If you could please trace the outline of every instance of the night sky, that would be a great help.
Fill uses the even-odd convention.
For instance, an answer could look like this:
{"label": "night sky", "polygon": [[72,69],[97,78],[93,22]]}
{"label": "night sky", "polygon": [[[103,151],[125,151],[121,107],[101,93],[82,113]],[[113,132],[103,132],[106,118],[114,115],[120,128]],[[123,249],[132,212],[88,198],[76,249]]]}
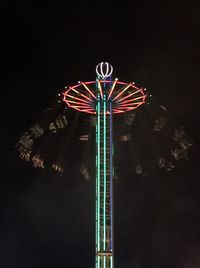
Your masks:
{"label": "night sky", "polygon": [[[200,63],[200,2],[192,0],[188,1],[155,1],[118,1],[111,3],[93,1],[92,4],[74,1],[62,5],[55,2],[45,4],[32,1],[4,1],[1,5],[1,119],[1,159],[2,165],[0,195],[1,203],[0,238],[0,268],[42,268],[47,267],[66,268],[94,268],[94,219],[95,215],[94,200],[94,180],[86,181],[81,177],[75,165],[71,167],[68,174],[62,177],[53,174],[47,170],[38,170],[19,159],[15,146],[20,137],[46,108],[51,100],[66,85],[75,84],[79,80],[86,81],[95,79],[95,66],[102,61],[109,61],[114,67],[113,75],[123,81],[134,81],[140,86],[144,86],[163,104],[167,106],[170,114],[177,123],[183,125],[187,133],[194,143],[189,159],[179,165],[174,171],[146,177],[131,176],[127,169],[115,183],[115,268],[200,268],[200,175],[199,157],[200,149],[200,113],[199,109],[200,87]],[[123,155],[124,163],[127,156]]]}

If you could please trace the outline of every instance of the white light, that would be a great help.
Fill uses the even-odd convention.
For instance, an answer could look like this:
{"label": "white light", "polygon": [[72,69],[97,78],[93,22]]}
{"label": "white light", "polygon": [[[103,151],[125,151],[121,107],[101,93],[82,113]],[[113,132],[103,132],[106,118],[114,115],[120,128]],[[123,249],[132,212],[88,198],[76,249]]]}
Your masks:
{"label": "white light", "polygon": [[113,72],[113,68],[112,65],[107,62],[103,62],[99,63],[96,67],[96,72],[97,76],[98,76],[104,79],[110,76],[111,76],[112,72]]}

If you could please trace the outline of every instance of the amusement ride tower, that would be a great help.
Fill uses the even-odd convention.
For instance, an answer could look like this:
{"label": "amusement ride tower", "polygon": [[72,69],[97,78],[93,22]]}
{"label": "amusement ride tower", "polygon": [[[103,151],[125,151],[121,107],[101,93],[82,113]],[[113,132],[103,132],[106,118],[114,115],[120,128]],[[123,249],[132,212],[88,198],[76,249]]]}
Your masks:
{"label": "amusement ride tower", "polygon": [[[76,138],[71,139],[76,129],[77,119],[80,114],[74,111],[82,112],[93,117],[91,121],[91,126],[96,126],[96,240],[96,261],[95,268],[114,268],[114,228],[113,205],[114,201],[113,196],[114,188],[113,181],[114,173],[113,118],[116,114],[125,113],[122,129],[119,134],[119,141],[127,146],[131,155],[131,167],[137,175],[146,176],[157,167],[168,172],[175,167],[175,161],[182,159],[187,159],[188,152],[193,143],[187,136],[182,126],[180,127],[172,121],[168,115],[167,108],[159,103],[152,95],[146,94],[146,90],[138,87],[133,83],[120,82],[117,78],[112,79],[113,66],[106,62],[101,62],[96,67],[96,80],[87,82],[80,82],[73,86],[67,86],[62,93],[57,95],[55,99],[44,112],[40,118],[21,136],[15,147],[18,149],[20,158],[32,163],[34,167],[43,169],[49,168],[55,171],[60,175],[65,174],[70,164],[69,144],[73,143]],[[84,156],[83,165],[80,170],[81,174],[88,180],[90,175],[87,169],[88,156]],[[91,131],[89,135],[83,135],[79,136],[79,141],[86,136],[91,140]],[[133,122],[134,134],[129,130]],[[136,113],[135,111],[139,106],[143,106]],[[83,120],[79,121],[83,126]],[[77,135],[81,134],[77,131]]]}
{"label": "amusement ride tower", "polygon": [[114,268],[114,237],[113,198],[113,178],[114,172],[113,155],[114,151],[113,146],[113,114],[123,113],[135,109],[144,103],[146,98],[145,92],[143,88],[139,88],[133,83],[120,82],[116,77],[113,81],[111,77],[114,68],[107,62],[102,62],[96,66],[96,72],[97,76],[95,81],[84,82],[80,82],[76,85],[67,87],[63,95],[63,101],[70,107],[82,112],[95,115],[96,121],[96,264],[96,268]]}

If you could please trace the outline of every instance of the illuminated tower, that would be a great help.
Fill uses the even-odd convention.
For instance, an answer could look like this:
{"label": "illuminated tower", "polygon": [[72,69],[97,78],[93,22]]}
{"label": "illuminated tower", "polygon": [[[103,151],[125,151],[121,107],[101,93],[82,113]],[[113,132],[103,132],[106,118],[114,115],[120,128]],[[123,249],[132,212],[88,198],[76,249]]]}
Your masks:
{"label": "illuminated tower", "polygon": [[[59,93],[42,115],[20,138],[15,147],[18,149],[20,158],[32,163],[34,167],[43,169],[49,168],[55,171],[61,176],[65,173],[71,163],[68,159],[69,153],[69,144],[74,143],[71,138],[76,130],[75,126],[79,117],[79,113],[74,113],[70,107],[78,111],[92,116],[92,126],[96,125],[96,241],[96,268],[114,268],[114,229],[113,206],[113,184],[114,170],[113,157],[114,153],[113,138],[113,118],[115,114],[127,112],[123,118],[123,123],[120,136],[119,141],[125,143],[132,157],[129,157],[131,164],[130,170],[134,168],[136,175],[146,176],[151,172],[155,171],[154,167],[158,167],[163,170],[170,171],[175,167],[175,161],[182,159],[187,159],[189,149],[193,144],[192,140],[188,138],[183,126],[179,126],[169,117],[167,108],[159,103],[156,98],[151,95],[146,96],[146,90],[138,87],[133,83],[120,82],[116,77],[113,81],[111,77],[113,70],[112,66],[107,62],[96,65],[96,80],[87,82],[80,82],[73,86],[65,87],[63,94]],[[83,163],[80,170],[86,179],[90,178],[87,168]],[[137,115],[137,119],[134,123],[136,113],[135,109],[145,103],[148,105],[143,105]],[[88,140],[88,135],[80,135],[79,140]],[[134,134],[132,139],[130,126],[133,126]],[[78,123],[84,124],[81,119]]]}
{"label": "illuminated tower", "polygon": [[113,156],[113,114],[122,113],[135,109],[144,103],[146,96],[144,90],[138,87],[133,83],[120,82],[116,77],[113,81],[111,77],[114,68],[107,62],[102,62],[96,66],[96,72],[97,76],[95,81],[83,82],[79,82],[77,85],[66,87],[66,91],[63,94],[63,101],[70,107],[82,112],[95,115],[96,117],[96,264],[96,268],[114,268],[114,232],[113,203],[113,177],[114,173]]}

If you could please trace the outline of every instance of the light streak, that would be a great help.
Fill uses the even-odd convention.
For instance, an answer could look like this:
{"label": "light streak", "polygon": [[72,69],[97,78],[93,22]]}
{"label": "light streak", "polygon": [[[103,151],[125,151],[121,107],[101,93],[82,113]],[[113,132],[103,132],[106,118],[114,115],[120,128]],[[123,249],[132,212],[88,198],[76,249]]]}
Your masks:
{"label": "light streak", "polygon": [[87,107],[89,106],[84,106],[76,105],[72,105],[70,106],[74,108],[87,109],[94,109],[92,108]]}
{"label": "light streak", "polygon": [[81,109],[72,107],[75,109],[81,112],[84,112],[92,114],[96,114],[96,113],[92,108],[91,110],[87,109]]}
{"label": "light streak", "polygon": [[67,105],[67,106],[71,107],[71,106],[68,102],[68,100],[63,99],[63,100]]}
{"label": "light streak", "polygon": [[[81,105],[86,105],[87,103],[84,102],[80,102],[80,101],[72,101],[72,100],[67,100],[68,103],[81,104]],[[89,103],[88,103],[89,104]]]}
{"label": "light streak", "polygon": [[120,90],[120,93],[112,100],[114,101],[122,95],[132,84],[127,85],[121,92]]}
{"label": "light streak", "polygon": [[112,94],[114,89],[117,82],[117,80],[116,78],[112,85],[112,87],[110,91],[108,96],[108,100],[109,100]]}
{"label": "light streak", "polygon": [[[117,103],[120,105],[129,103],[134,102],[136,102],[137,98],[132,98],[132,99],[124,101],[121,102],[121,101]],[[142,95],[141,99],[144,98]]]}
{"label": "light streak", "polygon": [[125,112],[125,111],[118,109],[114,109],[112,110],[116,113],[121,113]]}
{"label": "light streak", "polygon": [[[82,99],[69,94],[66,94],[64,100],[66,100],[66,97],[69,97],[73,99],[79,100],[86,103],[91,103]],[[91,100],[90,99],[90,101],[91,101]]]}
{"label": "light streak", "polygon": [[97,139],[98,143],[97,145],[98,161],[97,178],[98,190],[97,195],[98,195],[97,199],[98,197],[98,252],[100,249],[100,102],[99,100],[97,106],[98,104],[97,115],[98,117],[97,121],[98,119],[97,125],[98,123],[98,132],[97,136],[98,135]]}
{"label": "light streak", "polygon": [[92,95],[95,100],[97,100],[96,96],[95,96],[85,83],[82,82],[81,84],[83,85],[88,92]]}
{"label": "light streak", "polygon": [[[110,246],[110,250],[112,250],[113,244],[113,140],[112,117],[112,103],[110,102],[110,134],[110,214],[111,220],[110,224],[111,232]],[[112,259],[112,256],[111,257]]]}
{"label": "light streak", "polygon": [[80,93],[80,92],[71,87],[69,87],[70,89],[78,94]]}
{"label": "light streak", "polygon": [[[146,98],[144,96],[140,96],[140,97],[133,98],[129,100],[123,101],[119,101],[120,105],[123,104],[124,104],[136,101],[137,100]],[[143,101],[142,100],[142,102],[143,102]]]}
{"label": "light streak", "polygon": [[120,106],[120,108],[125,107],[137,106],[143,103],[144,102],[135,102],[131,103],[127,103],[123,104],[123,102]]}
{"label": "light streak", "polygon": [[101,82],[98,80],[97,80],[99,92],[100,92],[101,99],[103,100],[103,93],[101,85]]}
{"label": "light streak", "polygon": [[121,99],[119,100],[122,101],[140,92],[141,92],[140,88],[139,90],[135,91],[130,94],[129,94]]}
{"label": "light streak", "polygon": [[[96,111],[97,111],[97,118],[96,129],[97,131],[96,136],[97,152],[96,159],[97,163],[96,170],[97,168],[96,175],[96,252],[99,252],[100,250],[100,102],[98,99]],[[96,253],[96,262],[97,268],[100,268],[100,258],[97,254],[99,253]],[[98,98],[99,100],[99,97]]]}
{"label": "light streak", "polygon": [[80,94],[80,95],[91,102],[92,102],[94,101],[85,95],[81,93]]}

